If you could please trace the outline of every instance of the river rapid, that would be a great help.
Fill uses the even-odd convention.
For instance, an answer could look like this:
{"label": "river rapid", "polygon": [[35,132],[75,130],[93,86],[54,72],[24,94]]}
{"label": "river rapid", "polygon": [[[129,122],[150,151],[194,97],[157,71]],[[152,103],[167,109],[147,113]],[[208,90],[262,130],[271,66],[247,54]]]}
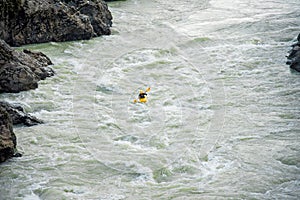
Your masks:
{"label": "river rapid", "polygon": [[[108,4],[113,16],[112,35],[95,38],[91,40],[60,43],[50,43],[25,46],[30,49],[44,52],[54,63],[56,75],[41,82],[38,89],[14,94],[0,94],[1,98],[10,102],[21,102],[27,111],[44,120],[44,124],[31,127],[14,127],[18,140],[18,148],[24,157],[12,159],[0,166],[0,199],[23,199],[28,200],[47,199],[91,199],[112,200],[135,199],[300,199],[300,74],[289,69],[285,56],[299,32],[300,22],[300,2],[296,0],[152,0],[128,0]],[[140,91],[151,87],[146,104],[132,103]]]}

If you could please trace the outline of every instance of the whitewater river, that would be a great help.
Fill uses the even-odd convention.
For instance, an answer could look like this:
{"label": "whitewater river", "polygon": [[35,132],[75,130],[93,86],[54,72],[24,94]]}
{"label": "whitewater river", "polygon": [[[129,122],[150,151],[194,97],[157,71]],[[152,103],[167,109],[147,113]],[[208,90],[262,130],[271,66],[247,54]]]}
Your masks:
{"label": "whitewater river", "polygon": [[[300,74],[289,70],[285,56],[299,32],[300,22],[300,0],[128,0],[108,4],[114,17],[111,35],[84,41],[32,45],[25,47],[46,53],[54,63],[56,76],[40,82],[38,89],[17,94],[1,94],[1,98],[11,102],[21,102],[27,111],[44,120],[44,124],[31,127],[14,127],[18,140],[18,148],[24,157],[12,159],[0,166],[0,200],[23,199],[28,200],[47,199],[74,199],[78,200],[95,199],[103,200],[190,199],[300,199]],[[152,88],[148,94],[149,100],[147,104],[133,103],[140,90],[145,90],[148,86]]]}

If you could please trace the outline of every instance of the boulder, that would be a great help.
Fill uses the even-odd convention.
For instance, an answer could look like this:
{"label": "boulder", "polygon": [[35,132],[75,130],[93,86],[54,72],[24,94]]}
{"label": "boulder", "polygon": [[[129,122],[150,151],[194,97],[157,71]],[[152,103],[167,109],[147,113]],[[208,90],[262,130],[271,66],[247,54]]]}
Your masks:
{"label": "boulder", "polygon": [[38,88],[38,81],[42,80],[46,78],[54,75],[54,71],[48,66],[52,64],[51,60],[47,56],[40,52],[36,53],[29,50],[17,51],[13,49],[7,44],[2,40],[0,40],[0,92],[18,92]]}
{"label": "boulder", "polygon": [[101,0],[30,0],[10,0],[8,1],[0,1],[0,39],[4,40],[9,44],[13,46],[18,46],[26,44],[39,43],[53,41],[58,42],[85,39],[89,39],[96,36],[111,34],[110,27],[112,24],[112,16],[105,2]]}
{"label": "boulder", "polygon": [[12,126],[12,122],[10,117],[6,110],[0,106],[0,162],[3,162],[9,158],[13,156],[14,156],[15,152],[16,144],[16,137],[13,131]]}
{"label": "boulder", "polygon": [[13,125],[17,125],[22,124],[26,126],[31,126],[43,123],[43,121],[25,112],[24,108],[19,104],[11,104],[6,102],[0,101],[0,107],[1,107],[6,110],[6,111],[9,115],[12,121]]}
{"label": "boulder", "polygon": [[290,69],[291,68],[299,72],[300,72],[300,33],[297,38],[297,42],[292,45],[292,49],[288,52],[290,54],[287,56],[287,60],[286,64],[290,65]]}

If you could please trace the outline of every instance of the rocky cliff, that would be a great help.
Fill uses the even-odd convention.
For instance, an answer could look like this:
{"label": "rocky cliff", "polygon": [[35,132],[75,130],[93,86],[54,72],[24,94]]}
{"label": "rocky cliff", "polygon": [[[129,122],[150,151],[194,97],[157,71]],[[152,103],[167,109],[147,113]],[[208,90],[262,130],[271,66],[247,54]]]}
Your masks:
{"label": "rocky cliff", "polygon": [[112,17],[106,3],[101,0],[42,0],[10,0],[8,1],[0,1],[0,39],[2,39],[12,46],[18,46],[26,44],[39,43],[53,41],[65,41],[87,39],[97,36],[110,34],[110,27],[112,23]]}
{"label": "rocky cliff", "polygon": [[0,92],[18,92],[26,90],[34,89],[38,87],[38,81],[54,75],[54,72],[48,65],[52,64],[50,60],[47,56],[40,52],[36,53],[28,50],[23,50],[23,52],[14,50],[9,46],[2,40],[0,40]]}
{"label": "rocky cliff", "polygon": [[13,131],[12,126],[12,122],[10,117],[8,113],[5,109],[0,106],[0,162],[2,162],[13,156],[15,153],[16,141],[16,137]]}
{"label": "rocky cliff", "polygon": [[[38,85],[38,81],[47,77],[54,75],[54,71],[47,66],[52,64],[49,58],[40,52],[32,52],[28,50],[18,51],[13,49],[2,40],[0,40],[0,92],[17,92],[36,88]],[[12,128],[13,124],[23,124],[29,126],[42,123],[42,121],[25,113],[23,108],[18,105],[13,105],[6,102],[0,102],[0,163],[15,155],[16,151],[16,137]]]}

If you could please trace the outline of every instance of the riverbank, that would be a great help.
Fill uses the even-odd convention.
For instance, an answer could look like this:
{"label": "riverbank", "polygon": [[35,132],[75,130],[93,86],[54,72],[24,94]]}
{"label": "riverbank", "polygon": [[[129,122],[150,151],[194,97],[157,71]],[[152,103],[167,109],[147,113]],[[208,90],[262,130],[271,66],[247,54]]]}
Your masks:
{"label": "riverbank", "polygon": [[[54,70],[48,66],[52,64],[50,59],[44,54],[40,52],[33,52],[29,50],[17,51],[11,48],[7,43],[0,39],[0,92],[18,93],[19,92],[38,88],[38,82],[46,78],[54,75]],[[0,101],[1,116],[0,119],[1,123],[0,132],[0,162],[3,162],[17,153],[16,149],[17,141],[12,127],[13,125],[22,124],[29,126],[42,123],[42,121],[25,113],[24,109],[19,105],[9,104],[9,103]]]}
{"label": "riverbank", "polygon": [[[105,2],[100,0],[90,1],[48,0],[44,1],[32,0],[16,1],[0,1],[0,92],[19,93],[17,92],[37,89],[39,81],[52,76],[55,74],[53,69],[48,66],[54,64],[46,55],[41,52],[33,52],[29,50],[16,51],[8,45],[17,46],[28,44],[50,42],[52,41],[59,42],[75,40],[84,40],[103,35],[109,35],[112,22],[112,16]],[[16,148],[17,142],[12,126],[16,124],[23,124],[29,126],[42,123],[42,121],[25,113],[23,108],[18,105],[10,104],[6,102],[0,102],[0,129],[0,162],[3,162],[17,153]]]}

